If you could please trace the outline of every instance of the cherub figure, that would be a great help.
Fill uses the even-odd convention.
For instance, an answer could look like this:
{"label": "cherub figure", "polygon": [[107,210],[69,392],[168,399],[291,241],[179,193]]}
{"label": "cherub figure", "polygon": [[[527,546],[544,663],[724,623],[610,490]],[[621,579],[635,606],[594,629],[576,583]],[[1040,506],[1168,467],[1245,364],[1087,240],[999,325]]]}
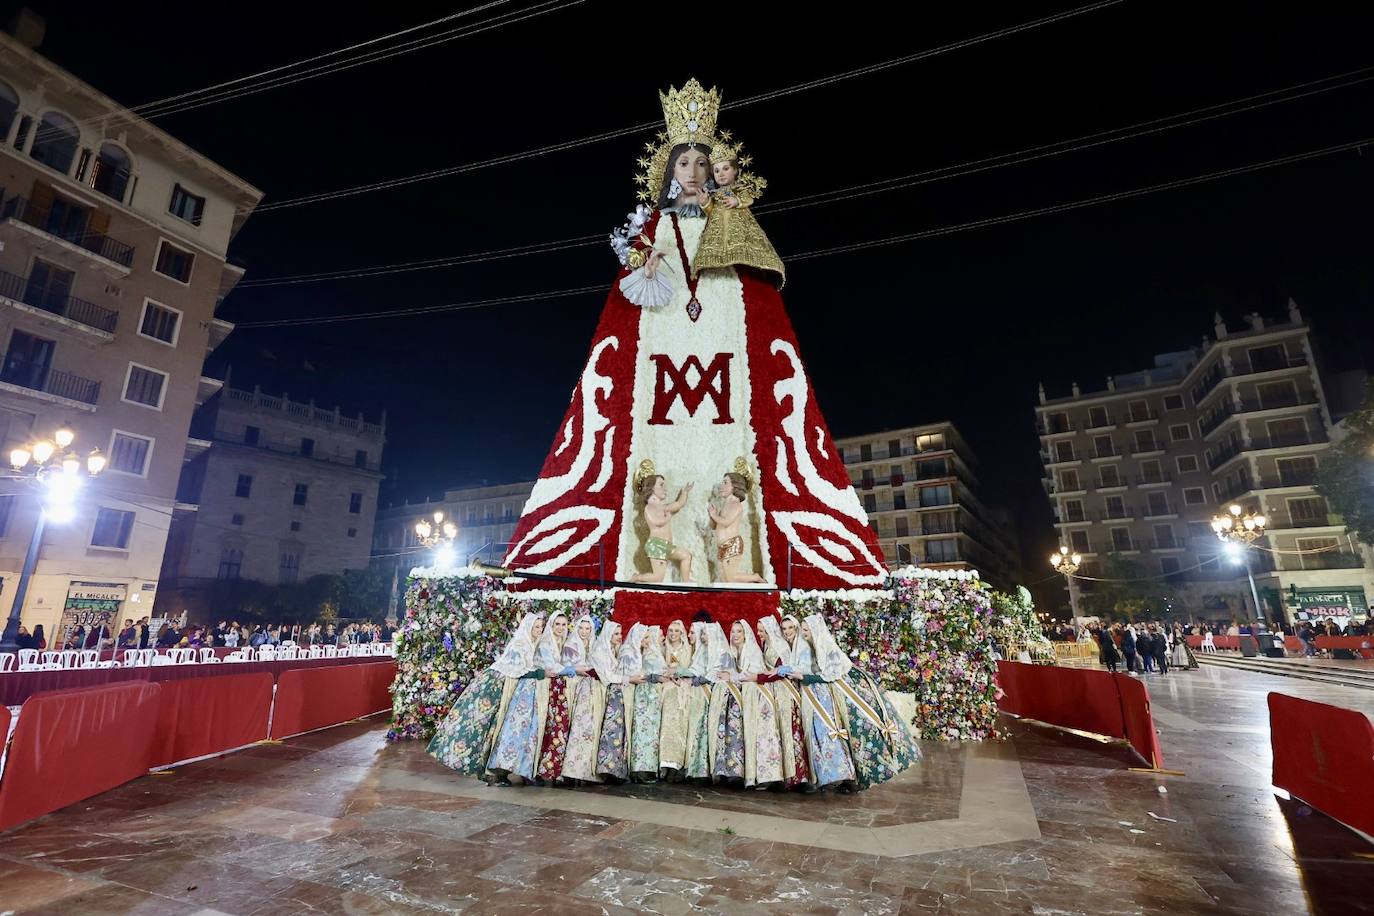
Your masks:
{"label": "cherub figure", "polygon": [[647,471],[637,482],[638,494],[643,504],[642,515],[649,532],[643,548],[650,561],[651,571],[632,575],[632,582],[660,583],[665,580],[669,562],[676,562],[681,582],[692,582],[692,556],[687,550],[674,544],[671,524],[673,516],[684,508],[694,485],[690,483],[679,492],[675,500],[668,502],[665,477],[652,472],[652,463],[646,461],[641,467]]}

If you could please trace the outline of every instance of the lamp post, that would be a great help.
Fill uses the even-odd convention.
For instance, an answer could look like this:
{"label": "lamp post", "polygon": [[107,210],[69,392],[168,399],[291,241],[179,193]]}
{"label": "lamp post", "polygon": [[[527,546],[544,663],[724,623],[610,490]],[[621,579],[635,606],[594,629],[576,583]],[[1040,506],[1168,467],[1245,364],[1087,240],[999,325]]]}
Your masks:
{"label": "lamp post", "polygon": [[52,439],[40,439],[12,450],[8,458],[17,478],[38,488],[41,506],[34,528],[8,619],[0,643],[0,651],[14,651],[18,650],[17,637],[28,586],[36,565],[45,528],[48,523],[65,524],[74,517],[76,496],[84,484],[84,477],[96,477],[104,470],[107,460],[98,448],[93,448],[86,457],[84,469],[81,458],[71,449],[76,435],[70,428],[62,427],[55,431]]}
{"label": "lamp post", "polygon": [[1061,545],[1056,553],[1051,554],[1050,565],[1058,572],[1065,576],[1070,599],[1072,613],[1076,627],[1079,623],[1077,593],[1074,581],[1074,575],[1080,567],[1082,562],[1082,554],[1070,553],[1070,548]]}
{"label": "lamp post", "polygon": [[1252,511],[1247,512],[1239,504],[1233,504],[1228,507],[1228,514],[1214,516],[1211,525],[1220,540],[1239,553],[1244,562],[1253,602],[1252,622],[1259,618],[1260,604],[1249,558],[1249,551],[1256,540],[1263,537],[1267,519],[1263,514]]}
{"label": "lamp post", "polygon": [[444,565],[451,566],[453,558],[453,545],[458,533],[458,527],[453,521],[445,521],[444,511],[436,510],[432,516],[433,521],[422,519],[415,524],[414,529],[418,540],[423,547],[435,549],[436,561]]}

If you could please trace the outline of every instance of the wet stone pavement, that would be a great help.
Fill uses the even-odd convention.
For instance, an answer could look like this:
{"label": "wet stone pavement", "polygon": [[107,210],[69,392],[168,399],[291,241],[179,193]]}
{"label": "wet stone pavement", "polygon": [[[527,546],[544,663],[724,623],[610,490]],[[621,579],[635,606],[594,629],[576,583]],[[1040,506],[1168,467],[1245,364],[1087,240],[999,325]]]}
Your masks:
{"label": "wet stone pavement", "polygon": [[1136,761],[1121,747],[1009,720],[1010,742],[961,745],[925,744],[926,760],[894,782],[856,796],[798,796],[665,785],[568,790],[488,787],[440,768],[416,744],[386,745],[380,718],[149,776],[0,836],[0,913],[105,914],[661,913],[922,914],[1003,913],[1350,913],[1374,910],[1374,846],[1270,789],[1266,693],[1272,690],[1374,712],[1374,692],[1208,667],[1149,680],[1167,765],[1187,775],[1164,777],[1128,770]]}

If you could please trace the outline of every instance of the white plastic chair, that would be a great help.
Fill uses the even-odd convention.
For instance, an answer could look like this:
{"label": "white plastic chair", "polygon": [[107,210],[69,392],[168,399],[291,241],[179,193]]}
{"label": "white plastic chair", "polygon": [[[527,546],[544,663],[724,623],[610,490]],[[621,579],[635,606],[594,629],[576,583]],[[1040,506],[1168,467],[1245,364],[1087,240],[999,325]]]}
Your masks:
{"label": "white plastic chair", "polygon": [[74,669],[81,667],[82,655],[82,650],[64,650],[58,654],[57,662],[60,669]]}
{"label": "white plastic chair", "polygon": [[308,653],[308,657],[314,659],[323,658],[325,653],[324,651],[324,647],[319,645],[313,645],[309,647]]}
{"label": "white plastic chair", "polygon": [[99,666],[99,651],[95,650],[80,650],[77,654],[77,658],[74,667],[83,668],[94,668]]}
{"label": "white plastic chair", "polygon": [[275,661],[276,657],[275,649],[269,645],[263,645],[258,647],[256,661],[265,662]]}
{"label": "white plastic chair", "polygon": [[154,649],[154,653],[149,660],[148,664],[151,666],[168,666],[176,664],[175,660],[171,654],[172,649],[167,653],[158,652]]}
{"label": "white plastic chair", "polygon": [[324,653],[326,658],[335,658],[339,655],[339,650],[337,646],[324,646]]}
{"label": "white plastic chair", "polygon": [[31,670],[39,670],[40,665],[39,656],[39,650],[33,649],[21,649],[18,653],[18,670],[22,671]]}
{"label": "white plastic chair", "polygon": [[234,651],[225,656],[221,661],[225,663],[241,663],[249,660],[245,655],[245,651]]}
{"label": "white plastic chair", "polygon": [[15,654],[10,652],[0,653],[0,673],[8,672],[16,667],[17,659]]}
{"label": "white plastic chair", "polygon": [[203,664],[212,664],[221,662],[213,648],[201,648],[199,654],[199,662]]}
{"label": "white plastic chair", "polygon": [[1214,640],[1214,636],[1210,631],[1204,634],[1201,646],[1201,651],[1209,653],[1214,653],[1217,651]]}

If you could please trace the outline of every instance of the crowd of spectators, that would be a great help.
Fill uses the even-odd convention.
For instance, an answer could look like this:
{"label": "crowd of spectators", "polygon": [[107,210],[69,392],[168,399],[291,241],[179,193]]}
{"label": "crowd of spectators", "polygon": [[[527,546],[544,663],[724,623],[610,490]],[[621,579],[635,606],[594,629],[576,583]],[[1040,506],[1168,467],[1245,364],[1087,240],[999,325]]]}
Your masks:
{"label": "crowd of spectators", "polygon": [[[180,622],[164,622],[153,633],[149,617],[124,619],[123,627],[113,634],[109,625],[78,626],[61,641],[60,649],[118,649],[240,647],[276,646],[289,641],[301,646],[328,645],[342,647],[359,643],[390,642],[394,632],[392,627],[369,622],[350,623],[340,627],[333,623],[304,625],[276,624],[244,624],[237,621],[222,620],[213,626]],[[20,649],[49,649],[42,625],[37,625],[31,634],[25,626],[20,626],[16,641]]]}

